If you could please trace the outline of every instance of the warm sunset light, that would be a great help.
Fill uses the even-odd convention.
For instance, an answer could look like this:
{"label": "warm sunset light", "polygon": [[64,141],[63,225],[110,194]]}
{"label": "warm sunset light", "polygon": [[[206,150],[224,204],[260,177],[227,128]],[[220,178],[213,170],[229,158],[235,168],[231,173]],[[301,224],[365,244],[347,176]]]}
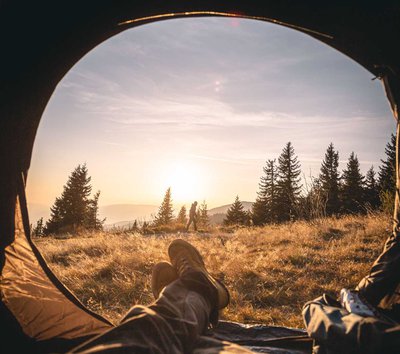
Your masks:
{"label": "warm sunset light", "polygon": [[[384,148],[395,126],[379,80],[371,81],[371,74],[338,52],[299,32],[272,24],[237,18],[193,18],[158,22],[128,30],[102,43],[78,62],[59,84],[46,109],[37,134],[27,188],[32,223],[40,216],[49,217],[50,206],[61,192],[69,173],[80,163],[86,162],[92,179],[93,191],[100,190],[100,209],[115,205],[151,205],[155,211],[169,186],[176,214],[181,205],[188,207],[193,200],[206,201],[210,209],[232,203],[236,195],[250,203],[256,200],[259,180],[266,160],[277,158],[288,141],[292,142],[305,176],[317,175],[327,146],[332,141],[340,154],[340,168],[344,168],[351,151],[357,152],[363,174],[372,165],[377,169],[384,154]],[[130,213],[113,215],[102,214],[110,223],[133,218]]]}
{"label": "warm sunset light", "polygon": [[193,162],[179,162],[179,161],[166,168],[165,173],[166,178],[164,183],[162,184],[171,187],[173,198],[176,203],[189,205],[194,200],[202,197],[201,193],[204,193],[204,184],[202,181],[204,178],[204,171],[201,171]]}

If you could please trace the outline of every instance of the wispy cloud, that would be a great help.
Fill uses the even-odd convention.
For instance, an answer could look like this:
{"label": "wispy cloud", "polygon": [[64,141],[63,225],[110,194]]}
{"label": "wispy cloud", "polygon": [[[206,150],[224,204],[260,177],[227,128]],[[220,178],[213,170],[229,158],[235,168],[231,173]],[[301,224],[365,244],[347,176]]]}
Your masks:
{"label": "wispy cloud", "polygon": [[[126,31],[99,46],[76,65],[59,85],[46,111],[38,136],[42,139],[37,145],[43,154],[37,169],[34,164],[29,178],[40,173],[50,174],[45,165],[65,170],[65,159],[71,165],[84,159],[98,168],[99,179],[104,178],[102,190],[108,190],[109,195],[125,188],[113,186],[112,172],[124,177],[127,183],[145,184],[156,169],[153,164],[161,160],[166,164],[175,158],[192,159],[202,164],[209,164],[217,176],[227,170],[234,177],[229,190],[244,189],[253,193],[261,169],[266,159],[278,157],[287,140],[293,143],[304,170],[318,173],[319,164],[329,143],[333,142],[340,153],[341,165],[345,166],[351,150],[357,153],[364,169],[373,164],[378,165],[394,123],[380,84],[370,80],[371,75],[345,56],[305,35],[282,27],[257,21],[208,18],[199,18],[158,22]],[[100,166],[104,163],[113,167],[102,173]],[[142,168],[133,169],[131,161]]]}

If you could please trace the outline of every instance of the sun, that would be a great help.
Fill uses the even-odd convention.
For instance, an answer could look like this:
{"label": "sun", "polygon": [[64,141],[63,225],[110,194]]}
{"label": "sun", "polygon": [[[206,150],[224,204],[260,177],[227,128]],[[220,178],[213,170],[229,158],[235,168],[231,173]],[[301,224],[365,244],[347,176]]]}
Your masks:
{"label": "sun", "polygon": [[199,194],[201,190],[201,177],[199,168],[195,164],[188,162],[178,162],[169,166],[166,172],[166,181],[168,186],[171,187],[171,191],[172,197],[174,201],[184,203],[188,203],[193,200],[200,198]]}

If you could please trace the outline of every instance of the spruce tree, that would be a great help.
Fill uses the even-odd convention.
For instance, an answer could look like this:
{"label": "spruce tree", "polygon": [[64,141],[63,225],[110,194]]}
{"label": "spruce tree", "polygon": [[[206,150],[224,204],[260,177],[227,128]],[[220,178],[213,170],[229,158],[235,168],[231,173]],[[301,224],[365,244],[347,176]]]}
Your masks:
{"label": "spruce tree", "polygon": [[320,174],[318,179],[319,181],[319,191],[323,194],[326,199],[326,214],[329,215],[335,214],[339,212],[340,205],[339,202],[339,188],[340,178],[338,170],[339,162],[339,154],[334,148],[333,143],[330,143],[326,151],[324,159],[321,165]]}
{"label": "spruce tree", "polygon": [[92,200],[89,197],[91,193],[92,187],[90,183],[91,178],[88,174],[86,164],[77,166],[68,178],[66,185],[64,185],[62,195],[56,198],[54,205],[51,208],[51,214],[50,218],[47,222],[44,232],[47,234],[56,233],[62,231],[76,231],[79,227],[88,228],[92,228],[93,224],[99,222],[98,219],[94,222],[93,213],[95,210],[97,216],[98,207],[97,205],[100,191],[96,197]]}
{"label": "spruce tree", "polygon": [[187,221],[187,211],[185,205],[183,205],[180,210],[179,212],[176,220],[178,224],[186,225]]}
{"label": "spruce tree", "polygon": [[197,211],[197,226],[199,227],[206,228],[208,227],[210,222],[208,214],[208,207],[206,201],[204,200],[200,205]]}
{"label": "spruce tree", "polygon": [[376,174],[372,165],[371,168],[367,171],[365,181],[365,201],[369,206],[373,210],[377,209],[380,203],[379,196],[379,192],[377,182],[375,178]]}
{"label": "spruce tree", "polygon": [[364,200],[364,178],[361,173],[358,159],[353,151],[350,155],[347,165],[347,167],[343,172],[342,176],[343,182],[342,187],[342,191],[341,195],[343,212],[348,213],[359,213],[365,211]]}
{"label": "spruce tree", "polygon": [[143,223],[141,229],[141,233],[146,234],[147,234],[149,226],[149,223],[147,221],[143,221]]}
{"label": "spruce tree", "polygon": [[100,220],[99,217],[99,208],[98,204],[100,193],[100,191],[97,191],[93,197],[93,198],[88,200],[87,207],[87,212],[84,226],[88,229],[93,230],[101,230],[103,229],[103,225],[106,219]]}
{"label": "spruce tree", "polygon": [[253,223],[253,225],[258,226],[263,225],[267,223],[267,209],[266,202],[265,198],[262,197],[258,195],[255,201],[252,206],[251,218]]}
{"label": "spruce tree", "polygon": [[396,174],[396,136],[392,133],[390,142],[388,142],[385,148],[386,157],[385,161],[381,159],[382,164],[380,167],[378,174],[378,182],[380,190],[388,190],[393,191],[395,190]]}
{"label": "spruce tree", "polygon": [[386,160],[381,160],[382,164],[379,169],[378,176],[378,185],[380,200],[383,209],[392,209],[392,205],[394,204],[396,185],[396,136],[392,133],[390,142],[386,146],[385,150],[386,156]]}
{"label": "spruce tree", "polygon": [[135,219],[133,224],[130,228],[130,231],[138,231],[139,229],[138,223],[137,219]]}
{"label": "spruce tree", "polygon": [[154,223],[155,226],[170,225],[173,219],[173,209],[171,195],[171,188],[169,187],[166,192],[162,203],[155,218]]}
{"label": "spruce tree", "polygon": [[300,175],[301,173],[301,167],[291,142],[288,142],[282,152],[278,159],[278,181],[277,186],[278,206],[277,210],[278,212],[277,217],[278,221],[286,221],[291,220],[297,215],[297,208],[302,188]]}
{"label": "spruce tree", "polygon": [[31,232],[33,237],[42,237],[44,234],[44,224],[43,217],[42,217],[38,220],[37,221],[35,227],[32,228],[32,232]]}
{"label": "spruce tree", "polygon": [[275,160],[267,160],[266,165],[263,169],[264,175],[260,178],[259,189],[258,195],[255,202],[252,206],[252,220],[254,225],[263,225],[269,222],[276,221],[277,217],[278,202],[277,197],[277,168]]}
{"label": "spruce tree", "polygon": [[50,217],[47,221],[45,226],[44,233],[46,235],[58,233],[62,228],[66,226],[64,223],[64,218],[66,206],[66,204],[63,198],[61,197],[56,197],[55,203],[53,205],[50,209]]}
{"label": "spruce tree", "polygon": [[223,221],[224,225],[247,225],[249,221],[248,218],[248,214],[244,209],[243,205],[239,199],[239,196],[236,196],[234,203],[231,205],[227,211],[226,217]]}
{"label": "spruce tree", "polygon": [[74,225],[74,229],[78,226],[83,226],[84,224],[87,213],[87,209],[89,202],[89,197],[91,193],[92,187],[90,184],[91,178],[88,174],[86,164],[80,165],[72,172],[71,176],[67,182],[67,188],[64,190],[63,197],[67,206],[64,218],[67,225]]}

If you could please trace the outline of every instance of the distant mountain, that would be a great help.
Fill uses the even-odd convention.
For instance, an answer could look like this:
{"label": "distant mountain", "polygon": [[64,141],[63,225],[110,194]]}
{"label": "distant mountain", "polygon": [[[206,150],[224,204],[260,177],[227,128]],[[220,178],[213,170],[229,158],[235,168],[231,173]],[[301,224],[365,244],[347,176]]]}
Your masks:
{"label": "distant mountain", "polygon": [[[121,228],[128,227],[136,220],[140,222],[145,221],[150,221],[157,212],[159,207],[155,205],[118,204],[114,204],[110,205],[100,206],[99,213],[100,219],[106,218],[105,224],[105,228],[117,227]],[[42,217],[46,220],[50,217],[50,207],[42,204],[34,203],[30,203],[28,206],[30,222],[34,225],[39,218]],[[231,204],[225,205],[210,209],[208,212],[211,224],[221,224],[227,211]],[[246,201],[242,202],[245,210],[250,210],[253,203]]]}
{"label": "distant mountain", "polygon": [[[232,204],[228,204],[219,207],[213,208],[208,211],[208,213],[210,216],[216,214],[226,214],[227,211]],[[253,202],[243,201],[242,202],[243,206],[246,211],[251,209]]]}
{"label": "distant mountain", "polygon": [[[133,225],[135,220],[132,220],[128,221],[122,221],[110,224],[105,223],[103,226],[103,229],[107,231],[108,230],[117,229],[121,230],[125,230],[131,228]],[[142,225],[139,222],[138,226]]]}
{"label": "distant mountain", "polygon": [[226,215],[225,213],[215,213],[217,214],[209,215],[209,221],[211,225],[218,225],[222,224],[224,219],[225,219]]}
{"label": "distant mountain", "polygon": [[[214,208],[213,208],[208,211],[210,222],[211,225],[215,225],[222,224],[225,218],[227,211],[232,204],[229,204]],[[243,206],[246,211],[251,210],[253,202],[243,201],[242,202]]]}
{"label": "distant mountain", "polygon": [[149,220],[153,217],[151,216],[156,214],[158,210],[158,206],[152,205],[121,204],[115,204],[111,205],[100,206],[99,211],[99,215],[101,219],[106,218],[105,225],[109,225],[118,224],[118,226],[124,226],[121,224],[127,224],[132,223],[136,219],[139,221]]}

